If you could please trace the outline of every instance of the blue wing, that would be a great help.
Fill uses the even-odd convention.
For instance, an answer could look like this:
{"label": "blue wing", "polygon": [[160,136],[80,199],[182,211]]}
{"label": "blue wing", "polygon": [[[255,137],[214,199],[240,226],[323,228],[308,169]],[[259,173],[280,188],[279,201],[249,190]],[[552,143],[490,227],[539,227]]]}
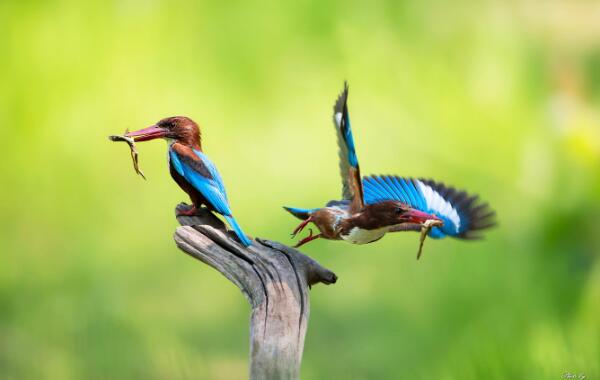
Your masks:
{"label": "blue wing", "polygon": [[225,188],[221,177],[215,166],[205,154],[197,150],[192,150],[199,160],[193,160],[177,153],[174,149],[170,148],[169,155],[171,163],[177,172],[182,176],[201,194],[214,210],[224,216],[243,244],[248,247],[251,243],[233,217],[228,201]]}
{"label": "blue wing", "polygon": [[466,239],[472,239],[481,238],[479,231],[495,225],[495,213],[489,207],[487,203],[478,203],[478,196],[469,196],[466,192],[457,190],[431,180],[404,178],[396,176],[371,176],[363,178],[364,197],[366,205],[388,200],[397,200],[421,211],[436,215],[444,221],[444,226],[432,228],[429,235],[434,238],[449,236]]}
{"label": "blue wing", "polygon": [[231,216],[231,212],[226,193],[222,180],[216,168],[206,155],[196,150],[194,152],[200,160],[199,165],[202,165],[202,170],[198,170],[198,165],[192,168],[193,163],[181,156],[171,148],[169,151],[171,162],[178,173],[184,177],[195,189],[199,191],[210,204],[215,211],[223,215]]}
{"label": "blue wing", "polygon": [[348,92],[348,86],[346,82],[344,89],[339,96],[334,106],[333,120],[337,133],[337,139],[339,151],[339,163],[343,186],[342,195],[343,199],[352,201],[352,207],[357,210],[362,208],[363,204],[363,192],[358,161],[353,138],[347,104]]}
{"label": "blue wing", "polygon": [[344,90],[339,96],[334,106],[334,123],[339,134],[338,144],[340,149],[340,158],[341,164],[351,166],[357,168],[358,166],[358,161],[355,149],[347,105],[348,91],[348,84],[345,82]]}

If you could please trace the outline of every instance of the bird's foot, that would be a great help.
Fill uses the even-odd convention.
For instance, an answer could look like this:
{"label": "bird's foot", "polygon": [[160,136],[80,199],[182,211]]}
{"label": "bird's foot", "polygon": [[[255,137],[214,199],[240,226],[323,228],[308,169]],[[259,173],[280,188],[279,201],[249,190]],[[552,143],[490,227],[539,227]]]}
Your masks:
{"label": "bird's foot", "polygon": [[197,215],[199,210],[197,209],[195,205],[191,205],[193,206],[187,206],[187,208],[182,208],[184,207],[178,208],[177,212],[177,216],[195,216]]}
{"label": "bird's foot", "polygon": [[308,230],[310,231],[309,236],[308,236],[299,241],[294,247],[295,248],[297,248],[313,240],[320,238],[323,235],[320,233],[316,235],[313,235],[313,230],[311,229]]}
{"label": "bird's foot", "polygon": [[293,239],[294,238],[295,238],[297,234],[301,232],[306,226],[307,225],[312,221],[312,217],[310,217],[300,223],[293,231],[291,235]]}

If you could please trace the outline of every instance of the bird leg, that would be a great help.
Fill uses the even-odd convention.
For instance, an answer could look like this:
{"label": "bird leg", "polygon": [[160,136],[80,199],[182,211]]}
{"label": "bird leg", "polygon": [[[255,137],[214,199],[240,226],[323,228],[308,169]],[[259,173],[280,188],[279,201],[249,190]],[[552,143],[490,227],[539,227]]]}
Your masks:
{"label": "bird leg", "polygon": [[313,230],[311,229],[308,230],[310,231],[309,236],[308,236],[299,241],[294,247],[295,248],[297,248],[305,244],[322,236],[322,234],[320,233],[316,235],[313,235]]}
{"label": "bird leg", "polygon": [[417,255],[417,259],[418,261],[420,257],[422,253],[422,251],[423,245],[427,235],[432,228],[436,226],[440,226],[443,225],[443,222],[439,220],[432,219],[428,219],[421,225],[420,238],[420,243]]}
{"label": "bird leg", "polygon": [[188,206],[189,208],[186,209],[178,208],[176,213],[178,217],[179,216],[195,216],[198,212],[198,208],[194,205]]}
{"label": "bird leg", "polygon": [[312,221],[312,216],[311,216],[299,224],[293,231],[291,235],[292,235],[292,239],[293,238],[306,227],[306,225]]}

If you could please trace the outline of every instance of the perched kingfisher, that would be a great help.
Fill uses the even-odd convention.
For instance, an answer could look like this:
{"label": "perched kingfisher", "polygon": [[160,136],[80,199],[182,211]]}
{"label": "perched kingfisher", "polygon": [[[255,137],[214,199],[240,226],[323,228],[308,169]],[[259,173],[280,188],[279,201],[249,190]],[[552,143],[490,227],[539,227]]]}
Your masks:
{"label": "perched kingfisher", "polygon": [[299,241],[297,247],[319,238],[347,241],[356,244],[365,244],[380,240],[387,232],[410,231],[420,231],[424,225],[428,227],[427,235],[433,238],[441,238],[448,236],[464,239],[472,239],[481,238],[480,231],[495,225],[495,213],[491,211],[487,203],[480,203],[477,196],[470,196],[465,192],[431,180],[407,178],[396,176],[368,176],[361,179],[360,171],[352,134],[347,104],[348,88],[347,82],[334,107],[333,121],[337,132],[340,167],[343,189],[342,194],[343,200],[328,202],[324,208],[307,209],[288,207],[283,207],[288,211],[303,221],[293,231],[293,237],[311,222],[319,229],[319,234],[314,235],[310,229],[310,235]]}
{"label": "perched kingfisher", "polygon": [[194,121],[187,117],[177,116],[163,119],[154,125],[137,131],[125,133],[125,136],[133,138],[135,142],[147,141],[162,138],[168,142],[168,153],[167,157],[172,178],[189,196],[193,205],[187,210],[179,211],[177,215],[194,215],[199,207],[204,204],[210,210],[222,215],[226,220],[244,246],[251,246],[251,241],[244,233],[232,214],[228,201],[224,184],[216,167],[202,151],[200,129]]}

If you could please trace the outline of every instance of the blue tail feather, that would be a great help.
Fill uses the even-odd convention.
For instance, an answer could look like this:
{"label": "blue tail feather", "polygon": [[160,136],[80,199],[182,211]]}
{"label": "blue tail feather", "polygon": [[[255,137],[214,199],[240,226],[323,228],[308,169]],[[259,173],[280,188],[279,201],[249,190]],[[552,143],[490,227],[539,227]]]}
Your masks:
{"label": "blue tail feather", "polygon": [[245,234],[233,216],[226,216],[227,215],[224,216],[228,223],[235,233],[240,241],[245,247],[250,246],[252,242]]}
{"label": "blue tail feather", "polygon": [[307,219],[310,215],[311,212],[315,210],[316,209],[304,209],[300,208],[288,207],[284,206],[284,209],[289,212],[296,217],[303,220]]}

